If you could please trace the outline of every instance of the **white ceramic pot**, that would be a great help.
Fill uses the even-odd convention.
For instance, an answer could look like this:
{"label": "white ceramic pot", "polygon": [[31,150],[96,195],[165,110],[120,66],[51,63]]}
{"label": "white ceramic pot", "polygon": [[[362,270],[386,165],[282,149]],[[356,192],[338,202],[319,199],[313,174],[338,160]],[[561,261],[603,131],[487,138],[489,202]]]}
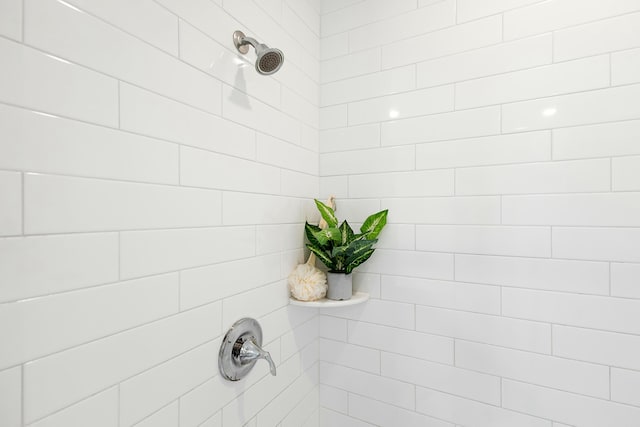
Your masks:
{"label": "white ceramic pot", "polygon": [[353,291],[352,278],[352,274],[337,273],[327,272],[327,279],[328,288],[327,293],[327,298],[333,300],[348,300],[351,298]]}

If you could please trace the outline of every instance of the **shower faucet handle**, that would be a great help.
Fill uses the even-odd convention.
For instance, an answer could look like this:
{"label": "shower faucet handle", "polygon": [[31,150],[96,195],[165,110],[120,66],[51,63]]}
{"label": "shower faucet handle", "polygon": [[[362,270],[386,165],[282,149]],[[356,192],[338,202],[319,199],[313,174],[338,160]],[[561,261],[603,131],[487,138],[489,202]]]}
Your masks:
{"label": "shower faucet handle", "polygon": [[264,359],[270,364],[270,372],[274,377],[276,374],[276,367],[274,362],[269,353],[261,348],[262,342],[262,330],[259,324],[255,319],[249,318],[243,318],[233,324],[231,328],[226,333],[220,347],[218,358],[218,364],[220,372],[225,379],[232,381],[238,381],[245,377],[259,359]]}
{"label": "shower faucet handle", "polygon": [[251,337],[244,342],[238,352],[237,359],[241,365],[245,365],[255,361],[259,359],[265,359],[269,363],[271,375],[276,376],[276,367],[274,362],[270,355],[270,353],[264,350],[254,342],[253,337]]}

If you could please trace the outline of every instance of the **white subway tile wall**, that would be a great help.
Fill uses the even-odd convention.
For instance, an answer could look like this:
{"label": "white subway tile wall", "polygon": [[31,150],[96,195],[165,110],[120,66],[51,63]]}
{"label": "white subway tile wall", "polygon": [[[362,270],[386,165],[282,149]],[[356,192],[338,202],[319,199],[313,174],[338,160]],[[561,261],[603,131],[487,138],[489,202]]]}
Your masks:
{"label": "white subway tile wall", "polygon": [[371,261],[359,268],[356,283],[362,278],[373,299],[364,306],[320,311],[320,425],[324,427],[375,426],[499,427],[640,426],[640,191],[640,2],[632,0],[610,2],[570,0],[426,0],[400,2],[323,0],[321,10],[320,194],[338,194],[338,215],[357,221],[377,209],[389,209],[389,224]]}
{"label": "white subway tile wall", "polygon": [[[231,1],[189,0],[92,1],[84,0],[0,0],[0,323],[0,426],[5,427],[183,427],[192,426],[317,427],[319,422],[319,311],[288,306],[286,276],[303,258],[302,226],[319,194],[320,0]],[[246,380],[236,385],[221,379],[216,361],[223,333],[240,317],[255,317],[264,325],[264,345],[278,365],[278,377],[271,377],[266,363],[259,362]],[[238,55],[230,37],[237,29],[285,52],[285,67],[273,77],[258,75],[253,66],[254,55]],[[376,47],[374,67],[380,69],[380,51]]]}
{"label": "white subway tile wall", "polygon": [[[360,427],[373,426],[496,427],[637,426],[640,422],[640,128],[640,3],[635,0],[241,0],[157,0],[93,2],[86,0],[0,0],[0,311],[0,400],[0,425],[8,427],[233,427]],[[355,276],[355,288],[373,297],[363,306],[320,310],[288,306],[286,276],[304,255],[300,224],[316,217],[310,198],[337,195],[338,215],[357,224],[375,210],[390,209],[389,222],[375,255]],[[217,372],[217,347],[231,322],[248,315],[261,320],[266,346],[279,368],[275,378],[261,362],[241,384],[226,383]],[[285,66],[271,78],[257,75],[250,57],[239,56],[231,44],[231,33],[238,29],[286,52]]]}

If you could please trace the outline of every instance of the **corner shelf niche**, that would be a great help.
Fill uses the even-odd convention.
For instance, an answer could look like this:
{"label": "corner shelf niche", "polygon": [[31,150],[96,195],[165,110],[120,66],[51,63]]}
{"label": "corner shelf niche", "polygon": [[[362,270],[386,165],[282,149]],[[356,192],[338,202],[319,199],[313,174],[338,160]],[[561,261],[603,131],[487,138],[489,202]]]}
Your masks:
{"label": "corner shelf niche", "polygon": [[290,304],[298,306],[321,308],[327,308],[342,307],[360,304],[365,302],[370,298],[368,293],[357,292],[352,295],[351,299],[347,300],[339,301],[331,300],[324,298],[320,300],[307,302],[297,300],[291,297],[290,298]]}

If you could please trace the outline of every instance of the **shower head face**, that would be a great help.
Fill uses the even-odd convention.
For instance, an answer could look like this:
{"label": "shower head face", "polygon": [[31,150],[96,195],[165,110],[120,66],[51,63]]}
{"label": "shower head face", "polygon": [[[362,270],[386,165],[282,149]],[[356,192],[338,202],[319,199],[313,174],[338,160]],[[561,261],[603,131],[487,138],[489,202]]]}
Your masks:
{"label": "shower head face", "polygon": [[268,75],[273,74],[278,71],[281,67],[283,63],[284,59],[284,55],[279,49],[271,48],[267,48],[267,49],[259,53],[255,65],[257,72],[263,75]]}
{"label": "shower head face", "polygon": [[249,50],[249,46],[253,46],[256,52],[257,57],[255,65],[256,71],[262,75],[271,75],[278,71],[282,66],[284,59],[284,55],[281,50],[274,48],[270,48],[266,45],[258,42],[254,39],[250,37],[246,37],[240,30],[233,33],[233,42],[239,52],[243,54],[247,54]]}

